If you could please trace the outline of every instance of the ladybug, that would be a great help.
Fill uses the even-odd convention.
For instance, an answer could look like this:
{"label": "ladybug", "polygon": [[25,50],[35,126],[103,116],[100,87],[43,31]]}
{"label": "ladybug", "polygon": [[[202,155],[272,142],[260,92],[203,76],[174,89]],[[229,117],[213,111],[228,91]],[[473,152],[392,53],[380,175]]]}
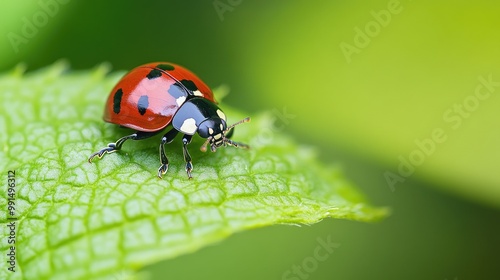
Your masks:
{"label": "ladybug", "polygon": [[239,124],[250,121],[248,117],[228,127],[226,117],[222,110],[218,107],[212,91],[205,83],[194,74],[182,66],[166,62],[157,62],[139,66],[132,70],[123,77],[112,90],[106,102],[103,119],[107,122],[133,129],[135,133],[125,136],[97,152],[91,154],[88,160],[90,164],[95,157],[101,158],[107,153],[111,153],[121,149],[124,142],[130,139],[135,140],[141,140],[154,136],[168,127],[160,142],[159,151],[161,165],[158,170],[159,179],[167,172],[169,163],[165,151],[164,145],[172,142],[178,133],[182,133],[183,154],[186,164],[185,169],[190,180],[192,177],[191,172],[193,168],[191,157],[188,151],[187,147],[196,133],[203,138],[207,139],[200,149],[205,152],[209,144],[212,152],[215,152],[218,147],[230,145],[235,147],[248,148],[246,144],[235,142],[229,139],[233,131],[233,127]]}

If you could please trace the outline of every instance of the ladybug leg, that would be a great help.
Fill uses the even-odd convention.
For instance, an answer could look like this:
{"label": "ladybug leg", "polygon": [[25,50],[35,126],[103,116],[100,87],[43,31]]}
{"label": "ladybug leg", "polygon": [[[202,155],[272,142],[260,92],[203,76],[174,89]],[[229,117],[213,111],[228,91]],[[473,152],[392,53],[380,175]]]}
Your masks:
{"label": "ladybug leg", "polygon": [[233,136],[235,128],[234,127],[228,131],[225,136],[226,140],[225,140],[228,145],[233,146],[239,148],[249,149],[249,145],[245,144],[246,143],[236,142],[229,139],[230,138]]}
{"label": "ladybug leg", "polygon": [[135,132],[134,134],[128,135],[121,138],[116,141],[116,143],[109,143],[107,147],[102,149],[101,150],[90,155],[89,160],[88,158],[89,163],[91,163],[94,157],[102,158],[106,153],[111,153],[121,149],[122,146],[125,141],[130,139],[134,139],[138,136]]}
{"label": "ladybug leg", "polygon": [[164,136],[162,137],[159,149],[161,165],[158,170],[158,176],[161,180],[163,174],[167,173],[168,167],[168,159],[165,153],[165,150],[164,145],[172,142],[176,136],[178,132],[175,128],[171,129],[171,130],[164,134]]}
{"label": "ladybug leg", "polygon": [[95,153],[91,154],[88,160],[91,163],[94,157],[102,158],[106,153],[111,153],[117,151],[121,149],[124,142],[130,139],[135,140],[140,140],[148,138],[158,133],[159,132],[142,132],[138,131],[136,133],[119,138],[115,143],[109,143],[108,146]]}
{"label": "ladybug leg", "polygon": [[185,169],[187,173],[189,179],[192,179],[191,172],[193,169],[192,160],[187,148],[187,145],[191,142],[192,138],[192,135],[186,135],[186,133],[183,137],[182,142],[183,140],[183,151],[184,159],[186,163],[186,165]]}
{"label": "ladybug leg", "polygon": [[249,145],[245,144],[246,143],[236,142],[229,139],[226,139],[226,143],[231,146],[237,147],[238,148],[249,149]]}

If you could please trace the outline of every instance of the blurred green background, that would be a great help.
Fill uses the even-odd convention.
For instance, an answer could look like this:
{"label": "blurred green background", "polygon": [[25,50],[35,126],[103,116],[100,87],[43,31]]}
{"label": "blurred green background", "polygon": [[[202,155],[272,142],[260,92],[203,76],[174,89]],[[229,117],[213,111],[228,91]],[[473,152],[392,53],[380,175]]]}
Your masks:
{"label": "blurred green background", "polygon": [[[365,224],[347,221],[327,220],[313,226],[296,227],[279,226],[240,233],[221,243],[196,253],[156,264],[142,270],[154,279],[489,279],[500,279],[497,256],[500,249],[500,48],[500,2],[484,0],[472,2],[442,1],[262,1],[229,0],[211,1],[81,1],[59,0],[21,1],[5,0],[0,3],[1,30],[4,39],[0,41],[0,71],[7,71],[23,61],[33,71],[62,58],[68,59],[74,69],[89,69],[103,62],[110,62],[115,70],[127,70],[149,61],[171,61],[188,67],[214,88],[224,83],[232,89],[225,102],[251,114],[263,110],[272,110],[276,115],[276,125],[303,143],[316,147],[324,164],[341,164],[349,178],[365,192],[375,204],[391,206],[393,216],[378,224]],[[313,268],[307,267],[320,238],[325,238],[341,245]],[[287,274],[295,265],[309,269]]]}

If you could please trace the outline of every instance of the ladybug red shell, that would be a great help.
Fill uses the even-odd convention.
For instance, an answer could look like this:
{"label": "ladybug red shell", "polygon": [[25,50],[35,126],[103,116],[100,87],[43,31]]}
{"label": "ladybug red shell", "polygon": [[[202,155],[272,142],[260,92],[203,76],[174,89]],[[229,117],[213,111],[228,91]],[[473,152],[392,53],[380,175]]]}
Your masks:
{"label": "ladybug red shell", "polygon": [[149,132],[160,130],[167,126],[178,109],[190,96],[200,96],[214,103],[217,103],[210,88],[195,75],[187,69],[171,63],[149,63],[136,68],[123,77],[113,89],[107,100],[104,116],[105,121],[138,130]]}
{"label": "ladybug red shell", "polygon": [[172,142],[175,137],[179,132],[183,133],[183,153],[186,164],[186,171],[189,179],[193,168],[187,146],[191,141],[192,136],[197,133],[203,138],[207,139],[201,148],[203,152],[209,144],[212,151],[221,146],[230,146],[249,148],[244,144],[236,142],[229,139],[233,126],[251,120],[247,118],[227,127],[226,117],[222,110],[218,107],[212,91],[205,83],[194,74],[181,66],[166,62],[157,62],[139,66],[125,75],[112,90],[107,100],[103,117],[105,121],[136,130],[133,134],[122,137],[89,157],[89,163],[96,156],[101,158],[107,153],[111,153],[121,149],[124,142],[130,139],[137,140],[146,139],[159,133],[171,125],[171,127],[163,136],[160,143],[160,160],[161,164],[158,170],[158,177],[162,177],[168,169],[168,160],[165,154],[164,144]]}

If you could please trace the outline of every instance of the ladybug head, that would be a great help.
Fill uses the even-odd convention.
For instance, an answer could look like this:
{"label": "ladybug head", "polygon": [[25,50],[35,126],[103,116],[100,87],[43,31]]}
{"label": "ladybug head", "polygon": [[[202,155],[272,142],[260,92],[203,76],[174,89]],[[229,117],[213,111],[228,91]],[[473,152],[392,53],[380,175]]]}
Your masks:
{"label": "ladybug head", "polygon": [[215,152],[218,147],[225,146],[229,145],[237,147],[239,146],[246,147],[246,145],[241,145],[238,143],[234,142],[225,136],[231,131],[231,129],[235,126],[245,122],[249,122],[250,118],[248,117],[234,124],[227,126],[225,120],[220,118],[211,118],[204,121],[200,124],[197,131],[200,136],[207,139],[200,149],[205,152],[209,143],[210,145],[211,151]]}

